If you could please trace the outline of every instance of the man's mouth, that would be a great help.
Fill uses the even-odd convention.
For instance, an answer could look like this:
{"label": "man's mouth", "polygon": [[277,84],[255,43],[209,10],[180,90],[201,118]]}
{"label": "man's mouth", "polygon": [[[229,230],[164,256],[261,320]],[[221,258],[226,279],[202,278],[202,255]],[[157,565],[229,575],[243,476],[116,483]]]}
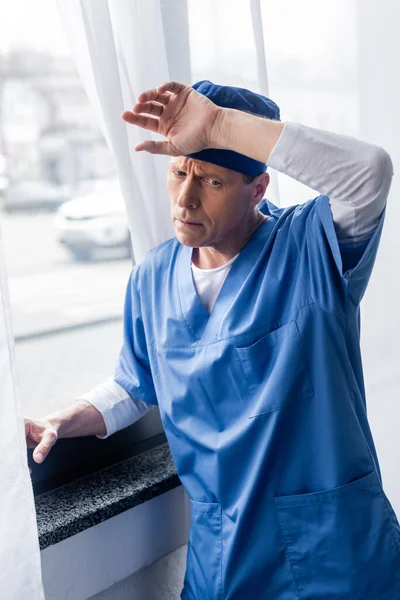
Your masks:
{"label": "man's mouth", "polygon": [[177,223],[184,227],[198,227],[202,226],[202,224],[198,222],[189,221],[178,219],[176,219]]}

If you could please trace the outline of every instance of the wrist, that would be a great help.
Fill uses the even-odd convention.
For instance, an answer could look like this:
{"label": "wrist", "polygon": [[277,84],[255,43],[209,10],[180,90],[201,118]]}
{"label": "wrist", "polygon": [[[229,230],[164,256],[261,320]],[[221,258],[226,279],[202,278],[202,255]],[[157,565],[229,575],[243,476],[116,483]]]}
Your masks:
{"label": "wrist", "polygon": [[208,146],[209,148],[222,149],[229,149],[232,127],[232,121],[233,117],[232,112],[236,112],[231,109],[219,107],[210,133],[210,138]]}
{"label": "wrist", "polygon": [[46,420],[54,430],[56,433],[58,438],[59,438],[63,437],[63,433],[65,428],[65,424],[67,420],[66,418],[59,414],[55,413],[52,414],[47,416]]}
{"label": "wrist", "polygon": [[48,415],[47,420],[55,430],[59,438],[66,438],[84,435],[86,434],[82,431],[86,428],[84,426],[87,419],[88,413],[95,411],[93,405],[89,402],[83,399],[78,399],[55,413]]}
{"label": "wrist", "polygon": [[211,142],[209,147],[220,149],[225,149],[240,153],[260,162],[267,163],[270,155],[281,134],[285,124],[284,122],[269,119],[248,113],[244,111],[233,109],[222,108],[215,121],[211,131]]}
{"label": "wrist", "polygon": [[212,145],[208,146],[213,148],[240,151],[239,146],[246,142],[247,132],[249,128],[260,125],[261,118],[237,109],[221,108],[214,122],[211,132],[211,139]]}

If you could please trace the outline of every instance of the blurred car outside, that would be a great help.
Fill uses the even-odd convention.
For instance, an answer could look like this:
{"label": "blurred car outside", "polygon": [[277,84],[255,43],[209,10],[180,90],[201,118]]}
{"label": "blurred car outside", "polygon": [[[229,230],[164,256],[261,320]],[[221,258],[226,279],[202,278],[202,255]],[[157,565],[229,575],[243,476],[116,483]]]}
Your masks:
{"label": "blurred car outside", "polygon": [[47,180],[35,180],[29,181],[25,180],[18,182],[12,182],[3,190],[2,199],[2,207],[5,212],[10,213],[17,211],[42,210],[55,210],[66,201],[70,200],[71,196],[69,187],[65,185],[59,185]]}
{"label": "blurred car outside", "polygon": [[99,255],[99,251],[107,250],[114,256],[116,251],[118,257],[124,258],[132,257],[131,239],[127,221],[126,209],[118,181],[114,179],[98,180],[92,183],[83,184],[77,196],[63,204],[57,211],[54,221],[58,242],[64,246],[75,259],[84,261],[93,260]]}

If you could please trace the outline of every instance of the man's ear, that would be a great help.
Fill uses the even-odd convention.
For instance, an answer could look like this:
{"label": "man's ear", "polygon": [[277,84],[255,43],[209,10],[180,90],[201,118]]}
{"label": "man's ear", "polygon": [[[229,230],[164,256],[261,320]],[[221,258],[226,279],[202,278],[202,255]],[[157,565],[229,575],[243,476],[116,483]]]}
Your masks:
{"label": "man's ear", "polygon": [[252,203],[255,207],[264,197],[265,193],[270,181],[270,177],[269,173],[262,173],[256,177],[252,184],[253,192]]}

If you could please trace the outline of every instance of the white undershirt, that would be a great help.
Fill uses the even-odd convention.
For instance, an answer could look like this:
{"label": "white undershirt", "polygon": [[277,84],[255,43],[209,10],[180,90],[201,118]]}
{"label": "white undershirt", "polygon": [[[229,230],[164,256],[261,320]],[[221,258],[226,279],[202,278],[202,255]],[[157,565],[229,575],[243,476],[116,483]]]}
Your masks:
{"label": "white undershirt", "polygon": [[[368,236],[376,226],[386,202],[393,174],[393,167],[389,155],[380,148],[351,136],[341,135],[291,122],[285,122],[283,130],[268,159],[269,166],[301,182],[321,194],[329,196],[331,210],[338,239],[345,241],[359,241]],[[102,414],[106,425],[107,434],[98,438],[106,437],[138,420],[142,415],[156,407],[130,396],[126,391],[110,377],[91,391],[78,397],[91,402]],[[192,264],[193,281],[201,302],[209,313],[212,309],[216,299],[234,261],[239,255],[235,255],[228,263],[214,269],[200,269]]]}
{"label": "white undershirt", "polygon": [[209,314],[210,314],[215,303],[216,299],[233,263],[239,255],[239,253],[223,265],[215,268],[207,269],[202,269],[198,267],[192,262],[191,264],[193,280],[196,291],[202,304]]}

